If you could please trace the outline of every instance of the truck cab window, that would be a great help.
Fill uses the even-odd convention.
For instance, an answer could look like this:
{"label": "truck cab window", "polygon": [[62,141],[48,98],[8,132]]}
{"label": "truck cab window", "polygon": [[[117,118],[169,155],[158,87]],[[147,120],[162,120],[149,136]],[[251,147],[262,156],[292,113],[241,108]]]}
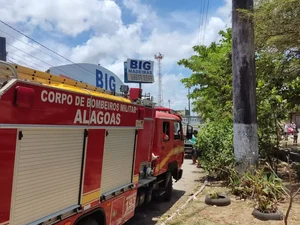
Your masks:
{"label": "truck cab window", "polygon": [[163,122],[163,140],[165,141],[169,140],[170,134],[170,123],[168,122]]}
{"label": "truck cab window", "polygon": [[181,139],[181,126],[179,122],[174,122],[174,139]]}

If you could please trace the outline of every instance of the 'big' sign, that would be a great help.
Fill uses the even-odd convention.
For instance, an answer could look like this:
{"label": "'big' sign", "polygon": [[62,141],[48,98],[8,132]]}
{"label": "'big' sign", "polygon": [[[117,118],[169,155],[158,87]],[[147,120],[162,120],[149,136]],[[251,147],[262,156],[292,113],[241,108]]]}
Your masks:
{"label": "'big' sign", "polygon": [[126,63],[124,64],[125,66],[124,71],[125,69],[125,82],[128,83],[153,83],[154,81],[154,77],[153,72],[154,62],[152,61],[144,60],[128,59]]}

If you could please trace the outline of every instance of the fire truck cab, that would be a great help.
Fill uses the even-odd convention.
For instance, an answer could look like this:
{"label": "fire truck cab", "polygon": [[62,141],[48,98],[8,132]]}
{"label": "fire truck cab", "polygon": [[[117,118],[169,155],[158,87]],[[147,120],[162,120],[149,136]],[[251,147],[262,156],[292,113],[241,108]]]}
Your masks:
{"label": "fire truck cab", "polygon": [[[94,86],[67,78],[57,76],[25,67],[0,61],[0,209],[0,225],[122,225],[134,215],[136,207],[151,202],[152,198],[161,196],[166,200],[171,200],[173,179],[177,182],[182,176],[182,166],[184,155],[181,117],[169,109],[155,106],[150,100],[141,98],[141,90],[132,88],[128,95],[119,96]],[[192,136],[192,130],[188,130],[186,136]]]}

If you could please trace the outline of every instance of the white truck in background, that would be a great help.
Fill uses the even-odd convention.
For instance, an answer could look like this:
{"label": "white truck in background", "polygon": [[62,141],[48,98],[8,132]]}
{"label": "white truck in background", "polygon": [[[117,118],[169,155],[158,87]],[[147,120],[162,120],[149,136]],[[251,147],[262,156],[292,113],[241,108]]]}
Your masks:
{"label": "white truck in background", "polygon": [[[190,158],[192,157],[193,149],[193,145],[191,141],[185,137],[184,138],[184,149],[185,155],[189,157]],[[192,126],[185,123],[182,124],[183,127],[183,131],[186,132],[188,128],[193,128],[194,131],[200,129],[200,125],[196,126]]]}

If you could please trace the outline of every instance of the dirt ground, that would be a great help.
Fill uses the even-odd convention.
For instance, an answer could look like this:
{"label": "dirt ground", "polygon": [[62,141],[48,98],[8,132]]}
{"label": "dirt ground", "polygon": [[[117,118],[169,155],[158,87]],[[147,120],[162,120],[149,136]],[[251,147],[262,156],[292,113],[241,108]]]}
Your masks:
{"label": "dirt ground", "polygon": [[125,225],[151,225],[158,224],[174,212],[180,206],[187,200],[189,196],[193,195],[193,194],[201,184],[200,178],[205,175],[202,169],[196,168],[196,166],[192,165],[192,161],[189,159],[185,159],[183,166],[183,177],[178,182],[173,184],[173,194],[172,198],[170,202],[159,201],[155,201],[137,211],[134,217],[128,221]]}
{"label": "dirt ground", "polygon": [[[229,193],[229,188],[220,186],[220,183],[208,183],[203,192],[198,195],[196,199],[190,202],[188,206],[177,215],[174,219],[167,223],[169,225],[246,225],[254,224],[261,225],[280,225],[284,224],[283,221],[261,221],[253,217],[252,213],[254,206],[254,202],[250,201],[238,200],[237,196],[230,195],[231,199],[231,205],[224,207],[209,206],[204,203],[204,201],[206,194],[217,191],[225,193]],[[174,188],[172,200],[170,202],[158,201],[153,202],[136,212],[135,216],[124,225],[159,225],[182,205],[184,204],[186,200],[202,186],[204,181],[205,173],[202,169],[196,168],[196,166],[191,164],[191,160],[186,159],[183,166],[184,174],[182,179],[176,183],[174,183]],[[288,219],[289,225],[300,225],[300,194],[297,195],[293,203],[293,206]],[[279,204],[279,210],[285,214],[288,206],[287,200]]]}
{"label": "dirt ground", "polygon": [[[230,195],[231,199],[231,205],[224,207],[209,206],[204,203],[205,196],[209,193],[214,191],[218,191],[228,193],[229,189],[222,187],[207,186],[204,190],[198,197],[195,201],[194,201],[172,221],[167,225],[232,225],[236,224],[241,225],[248,225],[252,224],[259,225],[282,225],[284,221],[261,221],[253,217],[252,214],[254,203],[251,201],[238,200],[235,196]],[[300,196],[297,196],[293,204],[293,206],[289,216],[288,223],[290,225],[300,225]],[[282,202],[284,203],[279,204],[279,210],[284,213],[285,213],[288,206],[287,202]]]}

